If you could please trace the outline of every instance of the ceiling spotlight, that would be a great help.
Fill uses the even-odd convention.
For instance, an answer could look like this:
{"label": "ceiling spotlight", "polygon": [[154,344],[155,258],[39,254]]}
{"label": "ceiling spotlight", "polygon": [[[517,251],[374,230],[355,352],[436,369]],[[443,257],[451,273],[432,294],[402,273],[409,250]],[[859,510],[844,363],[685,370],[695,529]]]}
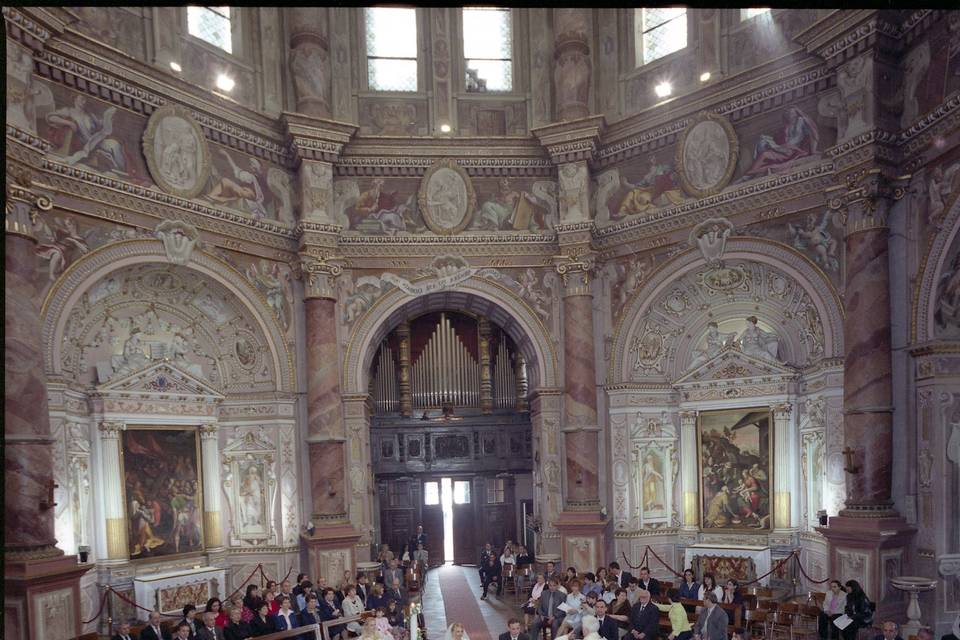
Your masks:
{"label": "ceiling spotlight", "polygon": [[700,80],[701,82],[705,82],[709,81],[711,77],[711,73],[708,71],[709,72],[705,72],[700,75]]}
{"label": "ceiling spotlight", "polygon": [[443,133],[450,133],[451,129],[450,125],[445,123],[440,126],[440,131]]}
{"label": "ceiling spotlight", "polygon": [[662,82],[655,87],[655,92],[658,97],[663,98],[668,97],[672,92],[672,85],[668,82]]}
{"label": "ceiling spotlight", "polygon": [[171,69],[175,72],[179,73],[183,70],[180,64],[174,61],[169,62]]}
{"label": "ceiling spotlight", "polygon": [[235,82],[232,78],[222,73],[217,76],[216,83],[217,88],[223,91],[230,92],[234,88]]}

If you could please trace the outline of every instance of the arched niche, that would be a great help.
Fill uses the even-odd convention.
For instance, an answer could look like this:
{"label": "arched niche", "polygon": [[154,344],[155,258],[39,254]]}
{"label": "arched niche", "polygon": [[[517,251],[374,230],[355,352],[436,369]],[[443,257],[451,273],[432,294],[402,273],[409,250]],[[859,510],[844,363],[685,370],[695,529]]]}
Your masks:
{"label": "arched niche", "polygon": [[[41,309],[41,326],[45,350],[45,365],[48,376],[92,382],[91,370],[110,359],[109,332],[95,337],[96,326],[127,322],[113,338],[126,341],[130,330],[129,316],[148,313],[155,343],[178,333],[187,338],[188,362],[203,367],[202,360],[208,363],[205,376],[226,392],[275,391],[295,391],[294,365],[280,325],[261,292],[229,264],[201,251],[194,251],[185,265],[172,265],[159,240],[139,239],[113,243],[89,254],[72,265],[49,291]],[[122,350],[122,344],[113,344],[112,353]],[[83,344],[90,337],[96,345]],[[170,348],[158,345],[158,352]]]}
{"label": "arched niche", "polygon": [[633,297],[615,330],[613,355],[608,373],[608,385],[643,380],[674,381],[690,370],[691,359],[711,322],[719,322],[722,331],[742,333],[748,316],[757,316],[759,327],[777,332],[781,343],[780,358],[799,368],[823,359],[843,356],[843,316],[839,297],[825,274],[803,256],[785,245],[764,239],[734,237],[727,240],[721,269],[707,265],[699,251],[691,249],[666,262]]}
{"label": "arched niche", "polygon": [[960,326],[947,326],[942,323],[942,314],[938,314],[938,304],[943,304],[943,289],[947,287],[950,279],[960,277],[960,214],[960,194],[958,194],[943,221],[941,231],[932,235],[928,250],[921,265],[919,285],[915,288],[914,311],[911,331],[912,343],[922,343],[938,339],[955,340],[960,339]]}

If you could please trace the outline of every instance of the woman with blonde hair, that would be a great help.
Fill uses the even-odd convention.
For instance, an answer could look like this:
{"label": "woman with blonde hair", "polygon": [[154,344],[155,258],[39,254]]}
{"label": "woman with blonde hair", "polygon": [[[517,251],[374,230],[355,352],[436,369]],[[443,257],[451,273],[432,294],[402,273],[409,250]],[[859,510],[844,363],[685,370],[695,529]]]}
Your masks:
{"label": "woman with blonde hair", "polygon": [[456,622],[450,624],[444,636],[444,640],[469,640],[469,636],[466,632],[462,623]]}

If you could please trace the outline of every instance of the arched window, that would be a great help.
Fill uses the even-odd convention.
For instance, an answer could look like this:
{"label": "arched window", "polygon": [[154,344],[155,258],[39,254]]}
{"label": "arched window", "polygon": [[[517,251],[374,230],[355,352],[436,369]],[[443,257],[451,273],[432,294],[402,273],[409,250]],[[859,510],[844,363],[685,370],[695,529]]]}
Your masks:
{"label": "arched window", "polygon": [[365,25],[367,49],[367,68],[368,86],[371,90],[413,92],[418,90],[417,57],[417,32],[416,9],[412,8],[382,7],[368,7],[365,11]]}
{"label": "arched window", "polygon": [[641,66],[685,48],[687,44],[687,17],[685,8],[664,7],[636,9],[634,14],[635,32],[636,65]]}
{"label": "arched window", "polygon": [[231,8],[227,6],[187,6],[188,32],[189,34],[223,50],[228,53],[233,53],[231,19]]}
{"label": "arched window", "polygon": [[512,19],[511,10],[497,7],[471,7],[462,9],[463,52],[464,56],[466,91],[471,92],[500,91],[511,91],[513,87],[512,60]]}

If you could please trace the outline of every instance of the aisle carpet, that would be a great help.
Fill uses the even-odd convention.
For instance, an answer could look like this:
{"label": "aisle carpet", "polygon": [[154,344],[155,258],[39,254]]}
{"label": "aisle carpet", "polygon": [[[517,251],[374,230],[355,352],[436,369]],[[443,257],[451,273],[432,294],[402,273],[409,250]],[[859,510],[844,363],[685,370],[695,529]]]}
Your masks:
{"label": "aisle carpet", "polygon": [[[469,585],[462,568],[454,566],[443,566],[432,570],[438,573],[440,591],[444,602],[444,608],[448,625],[457,622],[462,623],[470,640],[492,640],[479,606],[479,594]],[[429,640],[443,640],[443,634],[433,634]]]}

